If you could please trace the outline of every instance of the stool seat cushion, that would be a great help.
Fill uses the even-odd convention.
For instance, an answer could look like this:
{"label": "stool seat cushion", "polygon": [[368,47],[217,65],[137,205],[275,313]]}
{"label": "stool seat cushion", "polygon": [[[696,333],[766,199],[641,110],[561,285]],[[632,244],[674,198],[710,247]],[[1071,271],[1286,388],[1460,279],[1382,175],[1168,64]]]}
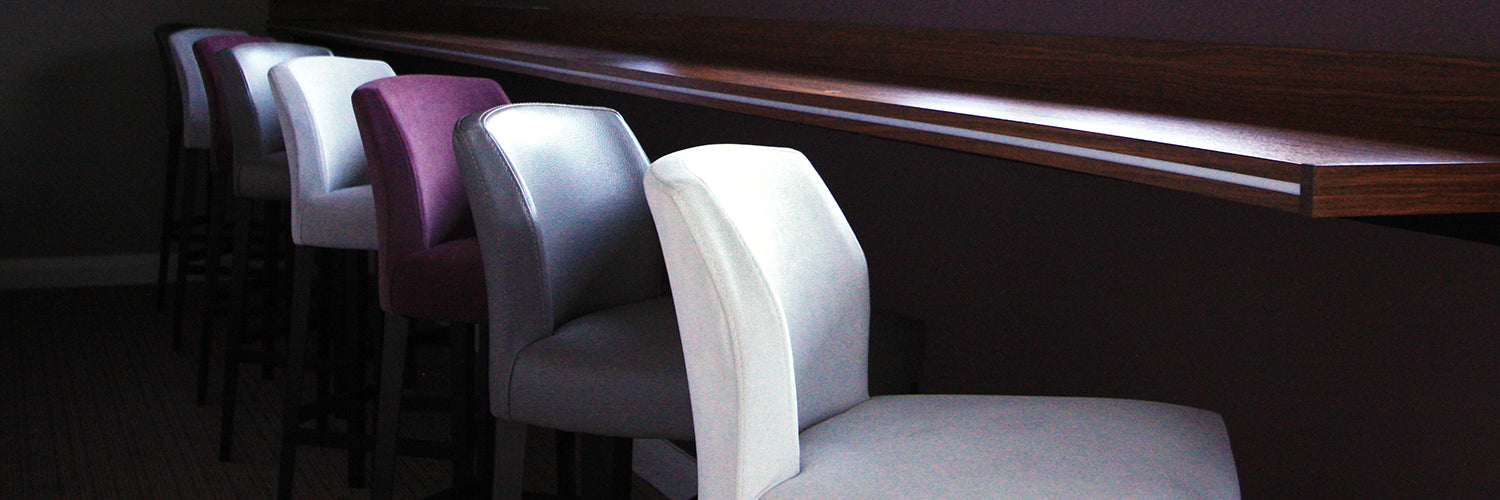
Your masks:
{"label": "stool seat cushion", "polygon": [[310,196],[296,207],[301,239],[297,244],[328,248],[377,250],[377,243],[374,202],[371,185],[364,184]]}
{"label": "stool seat cushion", "polygon": [[770,489],[765,498],[1238,498],[1236,470],[1221,418],[1212,412],[1164,403],[1119,399],[1011,396],[920,396],[876,396],[801,433],[801,473]]}
{"label": "stool seat cushion", "polygon": [[393,308],[407,316],[419,318],[434,318],[482,325],[487,319],[484,269],[477,240],[473,236],[452,240],[405,255],[391,269],[390,295]]}
{"label": "stool seat cushion", "polygon": [[290,173],[286,151],[280,151],[252,159],[240,157],[240,163],[235,170],[235,193],[238,197],[263,200],[290,200]]}
{"label": "stool seat cushion", "polygon": [[692,439],[693,429],[689,392],[685,375],[686,370],[672,300],[664,297],[607,309],[577,318],[559,327],[554,334],[524,348],[515,362],[510,391],[510,415],[516,420],[559,429],[592,434],[644,438]]}

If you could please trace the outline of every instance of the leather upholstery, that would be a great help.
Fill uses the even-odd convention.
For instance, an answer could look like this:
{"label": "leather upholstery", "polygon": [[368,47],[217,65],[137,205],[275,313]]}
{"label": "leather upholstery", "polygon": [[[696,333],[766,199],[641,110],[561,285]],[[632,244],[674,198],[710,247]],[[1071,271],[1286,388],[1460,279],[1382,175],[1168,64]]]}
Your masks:
{"label": "leather upholstery", "polygon": [[801,473],[768,491],[762,498],[804,499],[809,498],[1109,498],[1231,499],[1239,497],[1235,466],[1222,420],[1214,413],[1176,405],[1123,399],[1001,396],[922,395],[876,397],[801,433]]}
{"label": "leather upholstery", "polygon": [[[380,252],[380,300],[385,311],[413,317],[482,324],[486,319],[485,285],[474,234],[468,199],[453,154],[452,138],[455,124],[465,115],[510,102],[498,84],[488,79],[433,75],[403,75],[371,81],[354,90],[352,101],[369,165],[376,210],[377,239]],[[425,259],[449,260],[470,259],[438,276],[423,277],[421,269],[401,271],[402,266],[424,266]],[[434,297],[453,297],[451,302],[440,302]]]}
{"label": "leather upholstery", "polygon": [[169,35],[169,45],[175,65],[176,78],[180,93],[183,131],[181,147],[192,149],[208,149],[211,145],[210,110],[204,79],[192,47],[195,42],[211,36],[230,35],[246,35],[241,31],[213,28],[198,28],[194,27],[176,31]]}
{"label": "leather upholstery", "polygon": [[865,258],[840,209],[806,158],[792,149],[717,144],[680,151],[655,161],[644,182],[666,257],[687,361],[697,439],[700,498],[1162,498],[1238,498],[1235,465],[1221,418],[1213,412],[1159,403],[1105,399],[983,396],[897,396],[868,399],[866,390],[869,295]]}
{"label": "leather upholstery", "polygon": [[509,392],[509,419],[554,428],[611,436],[692,439],[692,423],[685,368],[671,298],[663,297],[607,309],[586,315],[559,327],[553,334],[527,347],[515,357]]}
{"label": "leather upholstery", "polygon": [[514,104],[471,115],[460,122],[455,139],[476,222],[488,282],[492,409],[497,418],[593,434],[643,438],[690,438],[692,429],[685,371],[671,303],[666,298],[665,268],[640,181],[649,162],[624,120],[611,109],[549,104]]}
{"label": "leather upholstery", "polygon": [[280,42],[238,44],[215,56],[221,75],[220,99],[224,101],[233,144],[234,194],[239,197],[257,199],[290,199],[290,171],[279,115],[269,79],[269,70],[276,65],[300,57],[332,55],[328,48]]}
{"label": "leather upholstery", "polygon": [[291,167],[291,227],[294,244],[319,247],[373,250],[377,249],[373,192],[369,185],[368,167],[351,101],[352,92],[359,86],[370,81],[396,75],[384,61],[326,56],[293,59],[274,66],[269,75]]}
{"label": "leather upholstery", "polygon": [[786,149],[729,146],[684,150],[657,160],[643,182],[667,259],[687,363],[697,438],[701,498],[750,498],[798,471],[798,430],[867,399],[865,371],[869,313],[865,265],[861,249],[843,219],[824,216],[838,209],[815,173],[797,167],[802,154]]}

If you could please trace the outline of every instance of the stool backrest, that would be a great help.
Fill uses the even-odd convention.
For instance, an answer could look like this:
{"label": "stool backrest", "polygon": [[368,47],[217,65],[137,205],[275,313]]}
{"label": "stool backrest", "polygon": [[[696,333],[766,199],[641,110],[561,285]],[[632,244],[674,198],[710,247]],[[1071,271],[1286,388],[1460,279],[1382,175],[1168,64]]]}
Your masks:
{"label": "stool backrest", "polygon": [[[468,116],[458,125],[455,142],[473,210],[486,274],[491,342],[492,387],[509,388],[510,362],[525,347],[552,334],[557,327],[583,315],[659,297],[667,292],[664,262],[641,184],[649,160],[620,114],[607,108],[527,103],[500,107]],[[492,403],[503,409],[507,391],[492,391]]]}
{"label": "stool backrest", "polygon": [[173,66],[175,87],[169,99],[171,110],[178,115],[170,119],[180,120],[182,128],[182,147],[196,149],[208,149],[211,145],[210,102],[205,91],[205,79],[193,50],[193,43],[211,36],[230,35],[246,35],[241,31],[201,27],[186,27],[167,34],[167,47]]}
{"label": "stool backrest", "polygon": [[213,150],[212,160],[215,169],[226,169],[231,167],[233,160],[233,142],[228,117],[227,104],[220,95],[220,90],[226,77],[216,62],[220,53],[236,46],[249,43],[275,42],[274,38],[237,34],[227,34],[206,37],[192,43],[193,55],[201,75],[208,112],[209,136],[209,148]]}
{"label": "stool backrest", "polygon": [[705,498],[751,498],[799,471],[799,432],[868,399],[867,382],[869,295],[865,256],[851,229],[822,180],[804,156],[795,150],[741,145],[713,145],[684,150],[662,157],[652,165],[644,184],[666,256],[687,366],[698,447],[700,487]]}
{"label": "stool backrest", "polygon": [[[277,104],[291,172],[292,237],[296,244],[307,244],[302,225],[308,222],[298,215],[317,197],[342,189],[369,184],[368,166],[352,103],[352,94],[359,86],[374,80],[395,76],[391,67],[383,61],[318,55],[290,60],[271,68],[269,76]],[[324,228],[317,234],[337,234],[337,228]],[[375,222],[372,217],[367,223],[373,229]]]}
{"label": "stool backrest", "polygon": [[224,102],[233,143],[233,158],[237,165],[261,160],[266,157],[285,152],[286,148],[281,128],[279,113],[269,78],[271,68],[284,62],[303,57],[332,55],[331,51],[325,47],[279,42],[241,44],[216,54],[221,75],[219,97]]}
{"label": "stool backrest", "polygon": [[402,75],[368,82],[354,91],[352,102],[370,168],[370,178],[374,193],[380,256],[380,295],[382,307],[393,313],[392,304],[391,275],[400,259],[451,240],[475,235],[468,198],[454,157],[452,142],[454,127],[465,115],[509,103],[509,99],[498,84],[489,79],[438,75]]}

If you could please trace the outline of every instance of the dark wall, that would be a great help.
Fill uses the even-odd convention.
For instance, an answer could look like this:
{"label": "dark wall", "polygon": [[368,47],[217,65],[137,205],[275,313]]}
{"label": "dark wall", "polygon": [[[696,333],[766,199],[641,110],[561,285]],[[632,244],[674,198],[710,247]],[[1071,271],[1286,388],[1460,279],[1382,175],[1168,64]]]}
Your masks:
{"label": "dark wall", "polygon": [[487,0],[490,4],[557,8],[847,22],[1024,32],[1310,47],[1395,52],[1411,52],[1500,58],[1500,29],[1494,21],[1500,18],[1500,2],[1485,0],[997,0],[937,1],[847,0],[824,1],[776,0]]}
{"label": "dark wall", "polygon": [[260,30],[266,17],[266,2],[243,0],[106,0],[87,2],[25,0],[6,3],[4,15],[0,15],[0,53],[4,53],[4,71],[0,71],[0,259],[153,253],[155,249],[166,155],[162,72],[152,33],[154,26],[168,22],[184,22]]}

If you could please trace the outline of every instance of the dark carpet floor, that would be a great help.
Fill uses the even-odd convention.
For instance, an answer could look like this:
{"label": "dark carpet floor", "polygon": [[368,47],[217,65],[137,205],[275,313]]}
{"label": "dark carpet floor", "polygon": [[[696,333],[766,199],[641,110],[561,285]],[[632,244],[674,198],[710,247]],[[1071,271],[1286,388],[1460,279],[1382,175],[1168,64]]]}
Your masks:
{"label": "dark carpet floor", "polygon": [[[0,292],[0,498],[273,498],[275,493],[281,393],[278,380],[264,380],[252,368],[242,379],[234,461],[224,463],[217,459],[219,411],[217,383],[211,390],[211,403],[200,407],[193,403],[193,382],[196,369],[196,342],[189,338],[189,348],[175,352],[169,349],[171,313],[155,311],[152,287],[110,287]],[[344,452],[302,446],[299,450],[296,489],[298,498],[368,498],[368,490],[347,487]],[[420,498],[445,490],[450,480],[447,462],[401,457],[396,473],[397,498]],[[527,491],[548,491],[553,481],[549,433],[533,432],[527,463]],[[422,417],[403,418],[403,435],[422,432]],[[637,479],[634,498],[661,498],[660,494]],[[215,382],[221,368],[214,366]]]}

